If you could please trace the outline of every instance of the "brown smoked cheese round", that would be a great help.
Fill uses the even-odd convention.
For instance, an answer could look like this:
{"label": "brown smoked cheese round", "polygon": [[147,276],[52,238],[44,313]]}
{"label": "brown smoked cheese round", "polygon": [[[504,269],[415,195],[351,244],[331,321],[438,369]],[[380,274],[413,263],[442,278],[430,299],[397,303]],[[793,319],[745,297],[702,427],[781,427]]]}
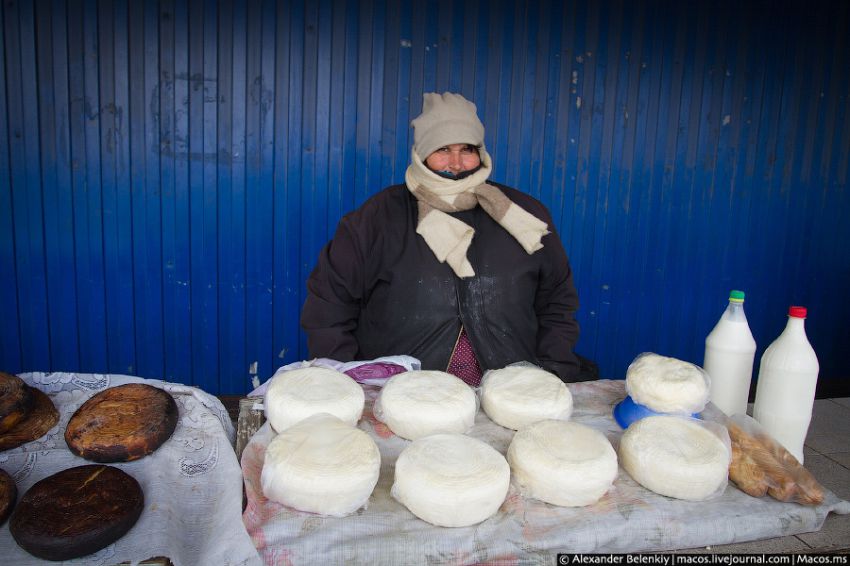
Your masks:
{"label": "brown smoked cheese round", "polygon": [[28,387],[33,403],[31,408],[23,420],[19,422],[7,432],[0,434],[0,451],[14,448],[42,437],[59,421],[59,413],[51,400],[46,394],[35,388]]}
{"label": "brown smoked cheese round", "polygon": [[19,546],[36,557],[55,561],[68,560],[88,555],[101,549],[121,538],[136,523],[144,507],[143,493],[137,481],[131,476],[115,467],[95,464],[67,469],[39,481],[26,492],[12,514],[8,528]]}
{"label": "brown smoked cheese round", "polygon": [[31,409],[33,401],[30,389],[20,377],[0,371],[0,435],[12,429],[25,418]]}
{"label": "brown smoked cheese round", "polygon": [[11,513],[17,498],[17,491],[15,482],[8,473],[0,468],[0,525],[2,525]]}
{"label": "brown smoked cheese round", "polygon": [[178,409],[173,397],[166,391],[146,384],[132,383],[110,388],[95,394],[80,407],[70,419],[65,432],[66,443],[72,452],[88,460],[102,463],[134,461],[153,452],[171,436],[175,429],[178,417]]}

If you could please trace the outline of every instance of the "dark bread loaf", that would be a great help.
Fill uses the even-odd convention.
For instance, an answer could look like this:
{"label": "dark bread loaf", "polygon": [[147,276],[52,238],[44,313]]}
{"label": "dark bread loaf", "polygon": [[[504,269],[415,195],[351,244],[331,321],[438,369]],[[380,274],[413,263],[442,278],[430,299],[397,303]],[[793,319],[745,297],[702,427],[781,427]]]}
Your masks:
{"label": "dark bread loaf", "polygon": [[0,434],[10,431],[28,415],[33,403],[32,395],[29,388],[21,378],[7,373],[0,372]]}
{"label": "dark bread loaf", "polygon": [[2,525],[11,513],[17,498],[17,490],[15,482],[8,473],[0,468],[0,525]]}
{"label": "dark bread loaf", "polygon": [[85,465],[64,470],[39,481],[25,493],[11,517],[9,530],[19,546],[37,558],[58,561],[82,557],[97,551],[116,541],[132,528],[140,516],[144,506],[143,492],[135,479],[117,468],[104,465]]}
{"label": "dark bread loaf", "polygon": [[91,397],[74,413],[66,428],[65,439],[70,451],[88,460],[104,463],[133,461],[150,454],[170,438],[176,427],[178,416],[177,406],[172,396],[164,390],[146,384],[132,383],[107,389]]}
{"label": "dark bread loaf", "polygon": [[59,413],[51,400],[46,394],[35,388],[27,387],[34,403],[24,419],[16,424],[12,429],[0,435],[0,451],[14,448],[42,437],[59,421]]}

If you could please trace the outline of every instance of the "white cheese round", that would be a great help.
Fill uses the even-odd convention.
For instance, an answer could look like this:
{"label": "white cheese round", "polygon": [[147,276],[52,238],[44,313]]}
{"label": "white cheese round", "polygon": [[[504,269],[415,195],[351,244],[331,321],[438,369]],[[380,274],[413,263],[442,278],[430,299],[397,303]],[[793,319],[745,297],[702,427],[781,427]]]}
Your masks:
{"label": "white cheese round", "polygon": [[726,484],[731,452],[724,441],[693,419],[675,416],[650,416],[635,422],[628,427],[621,438],[619,449],[620,463],[633,479],[651,491],[670,497],[696,501],[706,499],[716,494]]}
{"label": "white cheese round", "polygon": [[486,414],[495,422],[504,427],[517,430],[543,419],[569,420],[573,407],[572,395],[566,385],[556,375],[535,367],[512,366],[489,372],[485,375],[480,388],[481,405]]}
{"label": "white cheese round", "polygon": [[502,455],[486,443],[461,434],[437,434],[416,440],[402,451],[396,462],[394,483],[391,490],[391,495],[419,518],[435,525],[446,527],[460,527],[476,524],[495,514],[507,495],[510,481],[510,467]]}
{"label": "white cheese round", "polygon": [[412,371],[395,375],[384,385],[375,404],[374,415],[383,422],[398,436],[411,440],[437,433],[465,433],[472,428],[477,410],[477,399],[473,390],[460,379],[448,373],[437,371]]}
{"label": "white cheese round", "polygon": [[514,436],[507,453],[507,460],[510,465],[516,485],[524,495],[556,505],[576,507],[594,504],[611,488],[618,472],[617,456],[612,446],[604,434],[585,425],[559,420],[543,420],[519,430]]}
{"label": "white cheese round", "polygon": [[350,514],[366,504],[378,480],[381,460],[378,447],[366,432],[345,423],[332,415],[321,413],[304,419],[276,436],[267,446],[261,477],[262,492],[269,499],[301,511],[340,517]]}
{"label": "white cheese round", "polygon": [[639,356],[629,367],[626,374],[626,390],[635,402],[661,413],[682,413],[687,414],[698,413],[703,410],[709,398],[709,384],[707,375],[699,368],[693,364],[673,358],[650,353]]}
{"label": "white cheese round", "polygon": [[361,386],[347,375],[330,369],[318,367],[307,367],[278,373],[272,379],[264,399],[265,414],[275,431],[279,433],[307,417],[320,413],[328,413],[337,417],[351,426],[356,425],[362,414],[365,402],[365,395]]}

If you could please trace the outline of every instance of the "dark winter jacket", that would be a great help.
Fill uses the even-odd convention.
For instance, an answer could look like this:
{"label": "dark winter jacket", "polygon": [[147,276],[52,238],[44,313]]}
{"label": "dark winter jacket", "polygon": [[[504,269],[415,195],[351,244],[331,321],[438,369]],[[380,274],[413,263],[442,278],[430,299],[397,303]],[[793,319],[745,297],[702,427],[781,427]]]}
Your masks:
{"label": "dark winter jacket", "polygon": [[417,231],[417,202],[404,185],[395,185],[379,193],[341,220],[333,240],[324,248],[307,283],[308,293],[300,321],[307,334],[310,355],[345,361],[403,354],[419,358],[423,368],[445,371],[461,327],[465,327],[483,371],[500,368],[517,361],[530,361],[560,376],[564,381],[578,380],[579,366],[573,351],[580,331],[574,317],[579,301],[566,254],[545,207],[529,195],[502,185],[496,185],[513,201],[548,224],[550,233],[542,239],[543,248],[529,256],[514,238],[480,208],[451,214],[474,228],[475,234],[467,255],[476,273],[472,278],[459,279],[448,265],[439,262]]}

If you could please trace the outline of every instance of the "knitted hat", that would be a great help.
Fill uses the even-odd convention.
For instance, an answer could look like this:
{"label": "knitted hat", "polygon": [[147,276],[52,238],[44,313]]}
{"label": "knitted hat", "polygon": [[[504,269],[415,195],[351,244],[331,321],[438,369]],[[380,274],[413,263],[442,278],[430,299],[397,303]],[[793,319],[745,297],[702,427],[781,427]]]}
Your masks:
{"label": "knitted hat", "polygon": [[442,147],[453,144],[469,144],[479,147],[484,146],[484,127],[477,115],[475,104],[458,94],[446,92],[442,94],[432,93],[424,93],[422,113],[411,122],[414,129],[414,152],[424,161],[432,153]]}

